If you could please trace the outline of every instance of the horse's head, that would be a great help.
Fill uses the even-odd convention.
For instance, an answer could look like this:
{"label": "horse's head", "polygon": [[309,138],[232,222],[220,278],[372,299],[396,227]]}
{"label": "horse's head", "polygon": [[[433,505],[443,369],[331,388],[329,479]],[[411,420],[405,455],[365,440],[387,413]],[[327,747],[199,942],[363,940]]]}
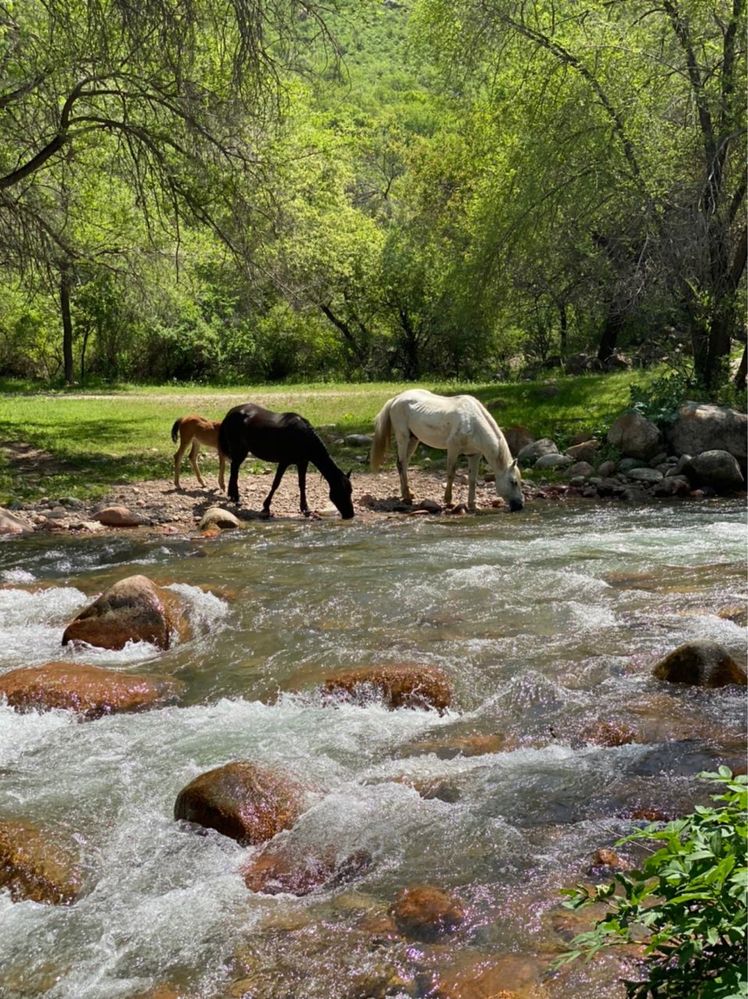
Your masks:
{"label": "horse's head", "polygon": [[350,480],[350,473],[344,473],[340,470],[340,474],[331,484],[329,498],[339,511],[343,519],[350,519],[354,517],[354,510],[352,500],[352,486]]}
{"label": "horse's head", "polygon": [[504,472],[497,472],[495,478],[496,494],[507,502],[511,511],[515,512],[523,509],[524,499],[521,486],[522,478],[515,458]]}

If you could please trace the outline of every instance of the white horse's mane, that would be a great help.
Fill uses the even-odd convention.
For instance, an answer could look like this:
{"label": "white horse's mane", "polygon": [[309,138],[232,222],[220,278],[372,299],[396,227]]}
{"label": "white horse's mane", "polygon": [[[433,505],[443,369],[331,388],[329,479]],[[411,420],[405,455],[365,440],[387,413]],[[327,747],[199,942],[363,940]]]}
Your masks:
{"label": "white horse's mane", "polygon": [[493,416],[482,402],[475,397],[469,396],[476,403],[487,422],[496,435],[499,460],[507,467],[511,464],[513,459],[508,444],[504,435]]}

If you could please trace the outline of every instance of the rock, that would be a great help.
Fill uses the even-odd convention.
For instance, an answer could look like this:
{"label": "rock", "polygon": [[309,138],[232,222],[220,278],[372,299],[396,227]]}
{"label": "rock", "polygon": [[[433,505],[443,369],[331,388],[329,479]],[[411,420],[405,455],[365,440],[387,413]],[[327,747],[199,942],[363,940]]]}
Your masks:
{"label": "rock", "polygon": [[631,480],[644,483],[653,484],[661,482],[664,478],[663,473],[654,468],[640,467],[635,467],[626,472],[626,477]]}
{"label": "rock", "polygon": [[662,435],[657,426],[648,420],[635,410],[628,410],[615,420],[608,432],[607,439],[610,444],[620,449],[624,455],[642,459],[648,459],[659,450],[662,439]]}
{"label": "rock", "polygon": [[122,506],[110,506],[97,511],[94,515],[97,520],[102,524],[106,526],[117,527],[130,527],[150,525],[152,520],[132,511],[128,507]]}
{"label": "rock", "polygon": [[544,383],[546,384],[536,385],[536,391],[538,396],[543,399],[556,398],[560,393],[560,389],[558,385],[554,383]]}
{"label": "rock", "polygon": [[372,443],[373,437],[368,434],[350,434],[344,437],[343,441],[345,445],[353,447],[369,447]]}
{"label": "rock", "polygon": [[213,829],[245,845],[256,845],[270,839],[279,832],[292,826],[303,810],[303,787],[284,772],[245,761],[236,761],[201,774],[180,791],[175,802],[174,817]]}
{"label": "rock", "polygon": [[708,486],[721,493],[741,490],[745,488],[745,481],[736,458],[726,450],[710,450],[696,454],[685,464],[683,471],[693,486]]}
{"label": "rock", "polygon": [[612,460],[606,460],[599,465],[598,470],[598,475],[602,478],[607,478],[613,475],[617,470],[617,463]]}
{"label": "rock", "polygon": [[579,484],[583,483],[585,479],[592,475],[594,471],[593,465],[586,461],[577,461],[567,469],[567,473],[571,479],[569,480],[577,479],[581,480]]}
{"label": "rock", "polygon": [[722,608],[717,612],[719,617],[723,619],[728,620],[742,627],[748,626],[748,604],[738,604],[732,605]]}
{"label": "rock", "polygon": [[689,496],[691,489],[689,481],[685,477],[677,475],[666,475],[662,481],[655,484],[653,491],[654,495],[662,497],[681,496]]}
{"label": "rock", "polygon": [[606,358],[603,363],[603,367],[605,371],[624,370],[631,368],[633,362],[627,356],[619,352],[614,352]]}
{"label": "rock", "polygon": [[635,733],[629,726],[618,722],[613,723],[602,721],[598,721],[585,726],[580,733],[580,739],[583,743],[611,747],[617,747],[635,742]]}
{"label": "rock", "polygon": [[349,700],[374,696],[381,699],[388,708],[434,708],[442,713],[450,704],[452,697],[451,683],[445,673],[434,667],[402,664],[365,667],[341,671],[325,679],[323,691],[338,700]]}
{"label": "rock", "polygon": [[206,510],[197,528],[202,531],[214,527],[222,529],[231,529],[241,527],[241,521],[231,512],[220,507],[212,507]]}
{"label": "rock", "polygon": [[555,443],[551,440],[547,438],[542,438],[527,445],[520,450],[517,455],[518,462],[523,465],[533,464],[542,456],[550,454],[558,454],[558,449]]}
{"label": "rock", "polygon": [[173,702],[182,686],[181,682],[173,678],[127,673],[91,665],[68,662],[51,662],[44,665],[15,669],[0,676],[0,696],[5,696],[9,705],[18,710],[39,710],[62,709],[72,710],[90,719],[113,713],[137,711]]}
{"label": "rock", "polygon": [[426,498],[413,507],[413,511],[422,511],[427,513],[436,514],[442,513],[444,508],[441,503],[432,499]]}
{"label": "rock", "polygon": [[568,455],[556,453],[549,453],[539,457],[535,463],[534,467],[538,470],[560,470],[569,466],[573,463],[573,459]]}
{"label": "rock", "polygon": [[568,374],[581,374],[596,368],[596,358],[583,352],[568,356],[565,361],[565,369]]}
{"label": "rock", "polygon": [[537,958],[519,954],[509,954],[498,956],[491,954],[462,952],[449,968],[439,970],[436,981],[428,993],[434,999],[545,999],[547,994],[540,982],[543,972],[543,967]]}
{"label": "rock", "polygon": [[365,850],[359,850],[338,862],[333,849],[319,856],[295,857],[286,847],[274,850],[266,849],[251,859],[241,872],[247,886],[253,892],[274,895],[283,893],[303,896],[323,887],[331,888],[348,883],[369,869],[373,861],[370,853]]}
{"label": "rock", "polygon": [[746,685],[748,681],[745,670],[717,643],[705,640],[697,640],[679,646],[656,664],[652,672],[656,678],[669,682],[716,688],[731,684]]}
{"label": "rock", "polygon": [[615,870],[624,871],[631,869],[631,864],[610,848],[601,848],[596,850],[592,857],[592,863],[587,873],[597,875],[608,874]]}
{"label": "rock", "polygon": [[63,845],[58,835],[52,835],[29,822],[17,820],[0,820],[0,888],[9,889],[13,901],[31,900],[47,904],[71,904],[82,894],[82,879],[77,864],[76,852],[70,845]]}
{"label": "rock", "polygon": [[440,776],[420,778],[409,774],[403,774],[390,778],[390,781],[410,788],[425,800],[439,800],[451,804],[457,802],[461,796],[461,792],[457,783],[448,778]]}
{"label": "rock", "polygon": [[462,904],[452,895],[436,887],[425,885],[416,885],[402,890],[396,897],[391,907],[390,912],[400,932],[410,937],[424,941],[431,941],[454,931],[465,921],[465,910]]}
{"label": "rock", "polygon": [[446,733],[437,735],[431,738],[420,738],[405,744],[402,754],[408,756],[433,754],[442,759],[452,759],[459,756],[469,757],[501,752],[507,748],[507,742],[506,737],[498,733],[480,733],[475,732],[464,734],[452,734]]}
{"label": "rock", "polygon": [[577,462],[586,462],[590,463],[594,462],[599,447],[599,443],[595,438],[575,444],[573,444],[566,449],[566,453],[572,457]]}
{"label": "rock", "polygon": [[521,425],[514,425],[507,428],[503,429],[503,433],[511,452],[512,456],[516,457],[522,449],[535,441],[534,435],[525,427]]}
{"label": "rock", "polygon": [[679,408],[676,419],[669,432],[669,440],[675,453],[679,455],[686,453],[692,455],[715,450],[726,450],[744,465],[746,461],[748,432],[748,416],[730,408],[689,401]]}
{"label": "rock", "polygon": [[63,646],[73,642],[82,642],[99,647],[115,650],[123,648],[127,642],[148,642],[167,650],[176,636],[183,641],[189,639],[190,631],[181,600],[174,593],[159,587],[144,575],[134,575],[121,580],[114,584],[78,615],[65,629],[62,639]]}
{"label": "rock", "polygon": [[30,533],[34,530],[32,524],[4,508],[0,507],[0,535],[11,534],[21,534]]}

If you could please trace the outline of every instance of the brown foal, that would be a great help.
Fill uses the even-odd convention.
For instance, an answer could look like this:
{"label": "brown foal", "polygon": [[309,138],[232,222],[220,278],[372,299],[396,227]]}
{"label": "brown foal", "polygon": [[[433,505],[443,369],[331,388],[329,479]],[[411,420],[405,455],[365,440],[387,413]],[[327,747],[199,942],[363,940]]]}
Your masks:
{"label": "brown foal", "polygon": [[188,447],[192,445],[189,456],[190,462],[200,485],[205,488],[205,483],[200,473],[197,459],[201,444],[213,448],[218,451],[219,463],[219,474],[218,479],[220,489],[225,491],[225,457],[219,447],[218,435],[221,421],[207,420],[197,414],[190,414],[176,420],[171,430],[172,440],[176,443],[178,435],[180,441],[178,449],[174,456],[174,481],[176,489],[180,489],[180,468],[183,457]]}

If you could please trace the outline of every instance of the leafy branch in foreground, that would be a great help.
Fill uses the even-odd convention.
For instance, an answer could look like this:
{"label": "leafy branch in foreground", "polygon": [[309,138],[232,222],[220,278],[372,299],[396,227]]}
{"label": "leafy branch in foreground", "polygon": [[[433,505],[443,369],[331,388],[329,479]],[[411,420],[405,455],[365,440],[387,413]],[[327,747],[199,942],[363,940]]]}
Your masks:
{"label": "leafy branch in foreground", "polygon": [[625,982],[628,999],[737,999],[748,996],[748,976],[746,972],[746,890],[748,886],[746,859],[748,777],[734,776],[728,767],[720,767],[718,773],[700,773],[699,778],[722,785],[725,793],[712,795],[713,806],[697,806],[692,814],[659,828],[650,825],[619,842],[650,841],[661,845],[637,871],[616,874],[611,882],[593,889],[583,886],[564,890],[566,908],[579,909],[601,901],[611,910],[591,931],[578,935],[557,964],[563,964],[583,956],[589,959],[610,944],[643,943],[645,980]]}

